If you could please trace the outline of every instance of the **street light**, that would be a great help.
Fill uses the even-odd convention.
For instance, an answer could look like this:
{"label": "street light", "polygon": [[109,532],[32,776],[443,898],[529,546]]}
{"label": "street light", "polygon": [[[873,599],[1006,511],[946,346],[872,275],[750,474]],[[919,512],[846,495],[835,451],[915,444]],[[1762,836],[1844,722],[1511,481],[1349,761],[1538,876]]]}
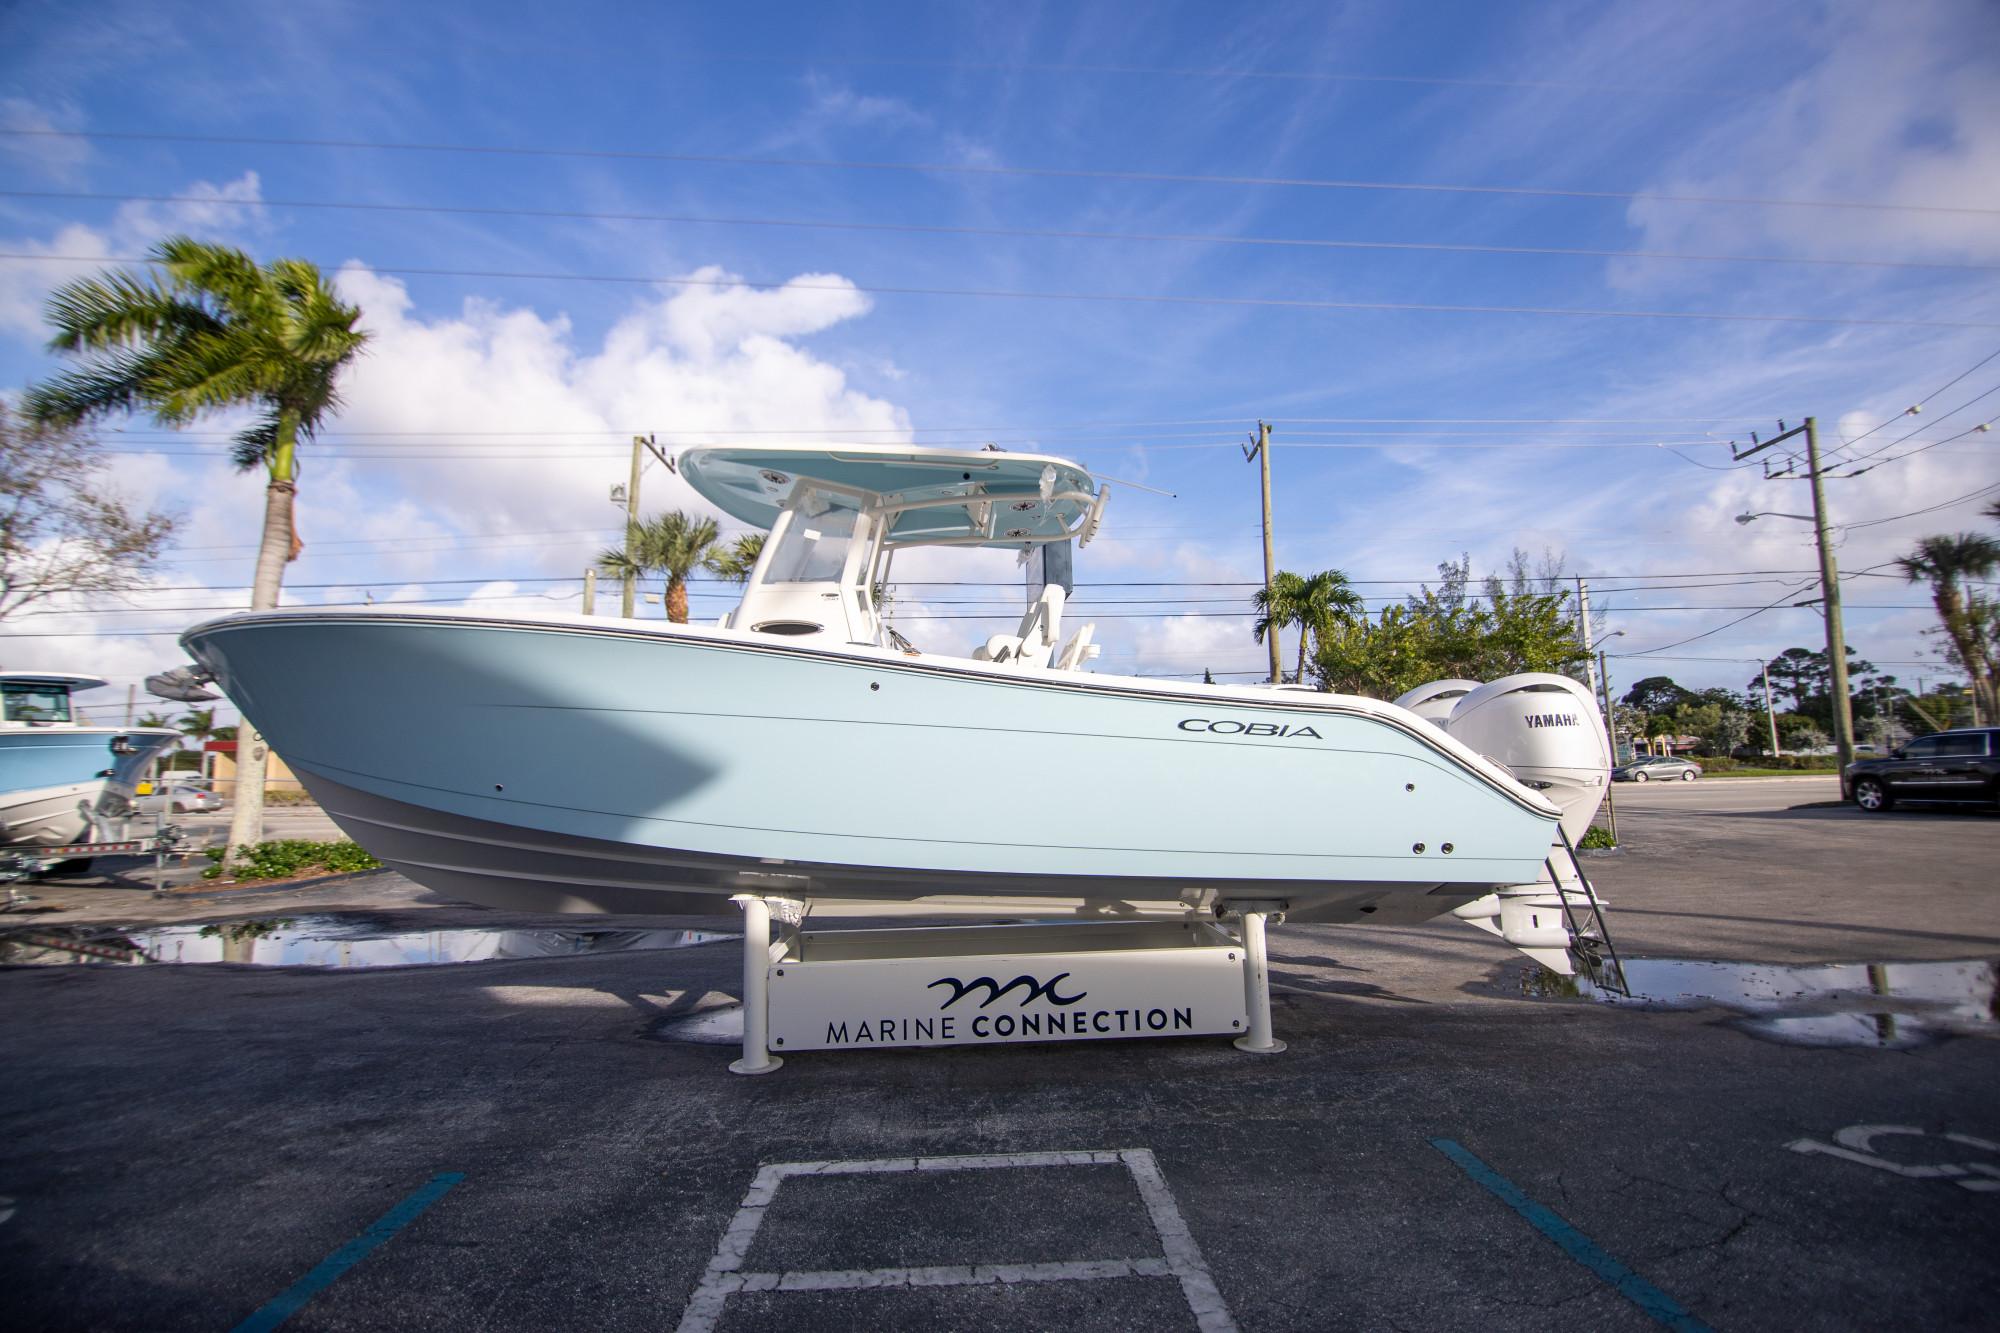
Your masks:
{"label": "street light", "polygon": [[[1853,732],[1845,665],[1845,641],[1840,619],[1838,576],[1826,528],[1817,516],[1770,511],[1740,513],[1734,520],[1740,525],[1747,525],[1762,517],[1778,517],[1813,523],[1821,559],[1822,613],[1826,628],[1830,704],[1841,769],[1853,761]],[[1768,680],[1766,676],[1767,716],[1770,720],[1773,751],[1778,750],[1775,716],[1770,707]],[[1815,500],[1818,504],[1818,468],[1815,436],[1808,434],[1813,446]]]}

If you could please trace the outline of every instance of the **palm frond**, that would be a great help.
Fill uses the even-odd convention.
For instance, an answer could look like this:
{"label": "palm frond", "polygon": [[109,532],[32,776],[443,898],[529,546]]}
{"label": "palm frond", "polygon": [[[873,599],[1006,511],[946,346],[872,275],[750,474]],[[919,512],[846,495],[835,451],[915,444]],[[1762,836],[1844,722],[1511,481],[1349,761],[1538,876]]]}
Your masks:
{"label": "palm frond", "polygon": [[246,471],[266,463],[278,445],[280,422],[279,414],[272,412],[236,435],[231,442],[231,461],[239,471]]}

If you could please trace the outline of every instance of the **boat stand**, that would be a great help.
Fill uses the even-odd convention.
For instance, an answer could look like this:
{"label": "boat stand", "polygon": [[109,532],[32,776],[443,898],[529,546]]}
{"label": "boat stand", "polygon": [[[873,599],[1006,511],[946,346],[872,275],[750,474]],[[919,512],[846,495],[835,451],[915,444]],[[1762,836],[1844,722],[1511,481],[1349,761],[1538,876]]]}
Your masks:
{"label": "boat stand", "polygon": [[731,898],[743,912],[742,1054],[728,1068],[745,1076],[774,1072],[790,1051],[1229,1034],[1240,1051],[1270,1055],[1287,1049],[1272,1033],[1266,925],[1284,919],[1282,902],[1227,903],[1211,918],[931,926],[883,929],[807,930],[808,902],[745,893]]}

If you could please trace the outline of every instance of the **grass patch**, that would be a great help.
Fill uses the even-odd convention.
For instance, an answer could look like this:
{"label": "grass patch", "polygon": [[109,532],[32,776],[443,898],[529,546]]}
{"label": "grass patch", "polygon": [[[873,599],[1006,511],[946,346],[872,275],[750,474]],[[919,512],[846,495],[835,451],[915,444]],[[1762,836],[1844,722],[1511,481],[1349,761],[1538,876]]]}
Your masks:
{"label": "grass patch", "polygon": [[[235,869],[232,877],[237,880],[282,879],[312,874],[335,874],[356,872],[380,868],[383,864],[351,840],[321,841],[291,839],[260,842],[246,850],[245,858]],[[214,864],[203,872],[204,879],[221,879],[223,848],[211,848],[206,854]]]}

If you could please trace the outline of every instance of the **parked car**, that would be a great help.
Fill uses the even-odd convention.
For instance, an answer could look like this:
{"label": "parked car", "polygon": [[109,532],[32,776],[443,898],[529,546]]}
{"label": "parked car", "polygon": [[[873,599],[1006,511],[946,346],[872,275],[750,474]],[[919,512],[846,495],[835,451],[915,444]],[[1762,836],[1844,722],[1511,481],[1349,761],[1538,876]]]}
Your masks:
{"label": "parked car", "polygon": [[1614,768],[1611,775],[1614,781],[1645,782],[1659,780],[1692,781],[1703,773],[1702,767],[1691,760],[1668,756],[1638,756],[1626,764]]}
{"label": "parked car", "polygon": [[215,792],[207,779],[191,779],[169,780],[155,786],[152,792],[134,797],[134,807],[141,812],[206,813],[221,810],[224,802]]}
{"label": "parked car", "polygon": [[1843,796],[1869,812],[1887,811],[1899,801],[2000,803],[2000,728],[1969,728],[1942,732],[1912,740],[1883,758],[1860,759],[1846,767],[1842,775]]}

